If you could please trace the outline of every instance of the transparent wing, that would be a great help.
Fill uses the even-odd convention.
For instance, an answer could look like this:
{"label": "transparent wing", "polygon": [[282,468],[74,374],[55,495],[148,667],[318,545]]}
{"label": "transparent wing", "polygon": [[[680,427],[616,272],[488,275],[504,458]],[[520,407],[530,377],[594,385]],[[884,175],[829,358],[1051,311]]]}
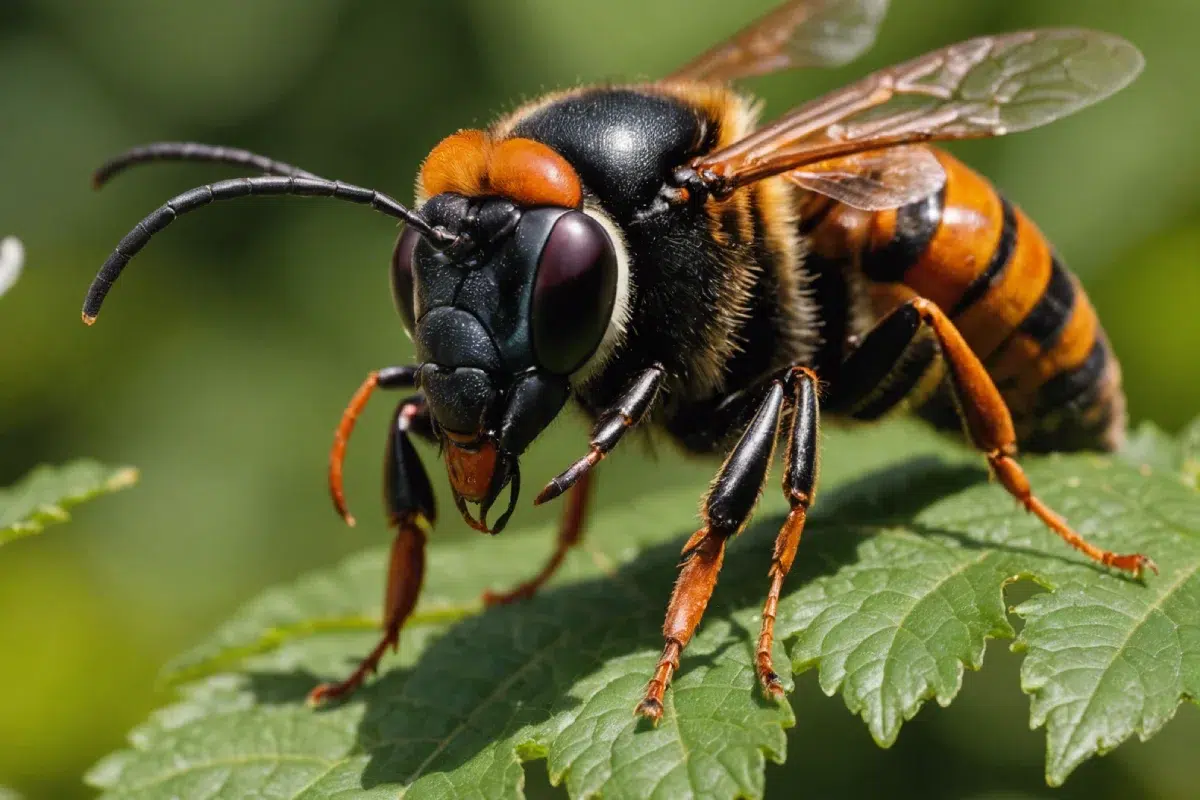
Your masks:
{"label": "transparent wing", "polygon": [[1041,126],[1099,101],[1124,87],[1140,72],[1144,59],[1135,47],[1119,37],[1085,30],[1049,29],[970,39],[875,73],[862,80],[801,107],[736,143],[695,160],[690,167],[718,194],[761,179],[831,159],[904,144],[997,136]]}
{"label": "transparent wing", "polygon": [[849,63],[871,47],[888,6],[888,0],[790,0],[672,74],[668,79],[719,83],[801,67],[833,67]]}
{"label": "transparent wing", "polygon": [[804,168],[785,173],[784,177],[805,189],[827,196],[852,207],[868,211],[876,211],[903,206],[922,199],[940,191],[946,180],[945,171],[931,150],[921,145],[911,145],[864,152],[816,163]]}

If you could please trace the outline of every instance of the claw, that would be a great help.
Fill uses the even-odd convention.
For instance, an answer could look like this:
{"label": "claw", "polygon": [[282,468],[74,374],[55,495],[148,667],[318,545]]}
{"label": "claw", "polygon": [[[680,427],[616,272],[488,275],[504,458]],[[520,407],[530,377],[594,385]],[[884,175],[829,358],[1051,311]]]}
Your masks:
{"label": "claw", "polygon": [[635,715],[641,717],[650,721],[653,725],[657,725],[661,719],[664,711],[662,703],[656,699],[650,698],[646,698],[641,701],[635,710]]}
{"label": "claw", "polygon": [[1160,572],[1155,562],[1147,556],[1140,554],[1111,554],[1110,558],[1105,559],[1106,565],[1128,572],[1136,579],[1141,579],[1147,569],[1156,575]]}
{"label": "claw", "polygon": [[779,701],[783,700],[785,694],[784,689],[778,676],[775,672],[771,671],[765,674],[760,674],[760,680],[762,684],[764,694],[768,700]]}

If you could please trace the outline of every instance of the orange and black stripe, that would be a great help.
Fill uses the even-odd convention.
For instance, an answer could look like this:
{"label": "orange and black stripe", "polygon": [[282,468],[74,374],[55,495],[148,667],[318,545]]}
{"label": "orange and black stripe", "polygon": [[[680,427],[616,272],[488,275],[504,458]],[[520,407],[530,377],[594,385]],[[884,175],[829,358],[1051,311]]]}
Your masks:
{"label": "orange and black stripe", "polygon": [[[880,317],[914,294],[934,302],[949,316],[987,368],[1013,413],[1023,448],[1034,450],[1108,448],[1118,445],[1124,424],[1124,408],[1117,366],[1092,307],[1077,279],[1066,269],[1031,219],[1001,196],[984,178],[944,152],[935,151],[946,172],[946,183],[940,192],[898,209],[870,214],[808,200],[808,230],[813,246],[816,300],[829,302],[846,286],[823,274],[833,265],[853,269],[867,282],[875,316]],[[936,355],[925,346],[915,353],[907,351],[882,392],[875,392],[869,404],[852,412],[859,418],[876,418],[913,393]],[[836,343],[839,353],[825,352],[825,359],[838,358],[842,342]]]}

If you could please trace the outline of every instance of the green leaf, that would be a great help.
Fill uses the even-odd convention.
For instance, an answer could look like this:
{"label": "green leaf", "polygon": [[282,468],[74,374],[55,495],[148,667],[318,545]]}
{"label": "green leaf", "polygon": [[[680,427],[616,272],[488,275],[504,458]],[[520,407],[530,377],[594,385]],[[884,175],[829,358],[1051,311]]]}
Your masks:
{"label": "green leaf", "polygon": [[1097,515],[1105,514],[1104,527],[1136,529],[1158,556],[1162,574],[1142,586],[1107,575],[1078,575],[1061,582],[1053,592],[1035,597],[1016,608],[1027,623],[1015,647],[1027,653],[1021,669],[1022,688],[1033,696],[1032,724],[1047,727],[1047,779],[1053,785],[1061,784],[1075,767],[1094,754],[1108,752],[1135,733],[1146,741],[1174,716],[1181,700],[1200,698],[1200,517],[1200,504],[1170,488],[1114,479],[1104,486],[1100,500],[1119,498],[1133,510],[1131,514],[1106,515],[1117,503],[1097,503]]}
{"label": "green leaf", "polygon": [[1143,423],[1131,436],[1120,455],[1132,463],[1140,465],[1143,470],[1160,470],[1170,474],[1177,474],[1184,483],[1200,490],[1200,416],[1193,420],[1176,439],[1151,423]]}
{"label": "green leaf", "polygon": [[132,486],[138,479],[137,470],[128,467],[108,468],[87,460],[81,460],[61,467],[42,466],[35,469],[14,486],[0,490],[0,546],[14,539],[39,533],[48,525],[69,520],[68,509],[85,501]]}
{"label": "green leaf", "polygon": [[814,582],[792,598],[788,626],[801,632],[790,651],[797,669],[820,667],[820,686],[830,695],[841,689],[849,710],[862,716],[875,740],[885,747],[896,741],[903,720],[911,719],[928,698],[947,706],[961,687],[964,666],[977,670],[982,664],[986,637],[1010,637],[1014,634],[1006,617],[1002,594],[998,589],[1017,569],[1013,559],[1003,551],[967,549],[922,539],[898,529],[865,541],[858,551],[859,563],[842,569],[835,579]]}
{"label": "green leaf", "polygon": [[[754,612],[724,619],[731,602],[714,603],[714,617],[688,649],[693,662],[676,681],[669,716],[657,730],[641,730],[632,713],[661,646],[658,631],[671,568],[678,555],[678,543],[650,549],[650,562],[630,559],[639,551],[638,519],[670,520],[669,532],[692,516],[675,497],[644,503],[610,519],[617,535],[570,563],[567,584],[519,607],[496,609],[449,626],[428,624],[406,628],[398,657],[388,661],[385,673],[342,708],[315,712],[304,707],[302,698],[317,678],[344,673],[351,654],[361,654],[375,638],[351,621],[340,634],[281,640],[277,649],[249,660],[241,676],[220,675],[187,687],[185,702],[162,713],[134,734],[136,749],[101,764],[90,778],[117,796],[191,795],[220,782],[228,795],[323,796],[329,786],[406,785],[406,797],[481,795],[519,797],[523,759],[547,756],[553,775],[564,776],[578,794],[638,795],[647,781],[660,786],[661,797],[676,797],[688,787],[707,786],[707,796],[761,795],[765,757],[782,759],[791,710],[763,701],[743,702],[755,695],[751,637],[758,631]],[[335,598],[335,617],[375,613],[384,564],[382,551],[350,559],[338,570],[302,581],[292,594],[271,592],[222,632],[217,646],[203,648],[180,665],[193,672],[245,634],[254,642],[252,616],[265,615],[278,629],[305,615],[295,609],[322,607],[320,597]],[[483,587],[504,585],[523,575],[546,545],[544,538],[520,535],[489,540],[491,554],[480,561],[477,540],[433,548],[424,610],[475,604]],[[310,731],[337,734],[317,747],[305,736]],[[606,569],[616,569],[614,577],[589,578]],[[735,626],[741,646],[728,646]],[[761,579],[763,562],[751,568]]]}
{"label": "green leaf", "polygon": [[[131,747],[101,762],[88,778],[112,797],[287,796],[521,797],[524,761],[546,758],[549,776],[576,797],[761,797],[766,759],[783,760],[792,709],[761,699],[752,665],[770,550],[785,507],[775,491],[766,493],[756,521],[730,548],[716,593],[667,696],[666,715],[656,730],[631,715],[661,648],[660,628],[682,541],[694,529],[697,488],[634,502],[597,518],[555,584],[526,604],[481,611],[479,592],[512,584],[534,570],[548,551],[551,531],[433,543],[422,605],[381,674],[341,707],[310,711],[303,697],[317,681],[344,675],[372,645],[385,564],[383,550],[364,554],[253,601],[211,640],[172,664],[168,676],[183,683],[181,699],[132,733]],[[816,506],[779,608],[775,662],[787,685],[793,670],[816,669],[825,692],[838,693],[885,747],[928,699],[951,703],[967,670],[981,667],[988,638],[1012,638],[1003,587],[1021,577],[1055,589],[1022,605],[1025,690],[1033,693],[1034,719],[1049,725],[1048,778],[1058,781],[1081,759],[1136,732],[1151,734],[1197,689],[1200,589],[1194,577],[1200,558],[1200,498],[1173,473],[1122,460],[1085,456],[1030,459],[1027,465],[1037,491],[1099,545],[1149,552],[1165,571],[1142,584],[1097,569],[1026,515],[988,478],[975,456],[903,424],[869,434],[834,432],[825,437],[831,480]],[[1155,655],[1152,670],[1105,669],[1105,657],[1122,668],[1148,653]],[[1087,695],[1080,714],[1064,716],[1056,701]],[[1144,703],[1130,703],[1129,674],[1145,681]],[[853,459],[872,466],[855,474]],[[1087,693],[1085,673],[1098,688]]]}
{"label": "green leaf", "polygon": [[1183,439],[1177,439],[1154,424],[1145,422],[1131,432],[1121,454],[1126,460],[1145,469],[1159,470],[1170,473],[1181,472],[1183,459]]}
{"label": "green leaf", "polygon": [[1195,488],[1200,489],[1200,416],[1184,430],[1181,439],[1181,458],[1180,471],[1186,482]]}

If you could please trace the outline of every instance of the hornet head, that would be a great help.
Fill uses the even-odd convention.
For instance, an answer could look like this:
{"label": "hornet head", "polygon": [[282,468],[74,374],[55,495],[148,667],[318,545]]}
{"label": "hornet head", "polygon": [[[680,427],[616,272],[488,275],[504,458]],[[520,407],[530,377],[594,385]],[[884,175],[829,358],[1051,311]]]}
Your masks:
{"label": "hornet head", "polygon": [[[418,380],[440,436],[449,480],[459,511],[471,526],[492,534],[502,529],[513,511],[519,492],[519,457],[559,413],[570,395],[572,385],[598,365],[619,336],[624,323],[623,264],[619,263],[616,227],[598,212],[553,205],[528,206],[497,195],[471,197],[445,191],[430,198],[419,211],[429,224],[454,234],[453,245],[442,246],[411,226],[401,233],[394,250],[391,274],[394,298],[405,327],[415,343],[420,366]],[[492,528],[486,523],[487,513],[507,485],[511,487],[506,509]],[[467,501],[479,505],[478,521],[466,508]]]}
{"label": "hornet head", "polygon": [[[179,217],[218,200],[280,195],[319,196],[362,205],[406,223],[393,254],[392,283],[395,301],[421,361],[417,377],[441,440],[457,507],[471,526],[494,533],[503,527],[515,506],[519,489],[518,457],[559,412],[576,384],[601,364],[619,340],[628,315],[628,264],[617,227],[598,210],[585,209],[581,180],[571,164],[547,145],[525,138],[494,139],[484,131],[462,131],[440,142],[422,166],[418,194],[431,198],[415,212],[382,192],[327,178],[248,151],[190,143],[160,143],[134,148],[105,163],[92,177],[97,187],[134,165],[164,160],[207,161],[257,167],[267,175],[221,181],[180,194],[143,219],[114,249],[91,284],[81,313],[86,324],[94,323],[109,292],[130,261],[158,234]],[[511,485],[508,507],[491,529],[485,515],[506,486]],[[331,487],[341,510],[339,478],[331,468]],[[467,501],[480,505],[478,522],[467,512]]]}

